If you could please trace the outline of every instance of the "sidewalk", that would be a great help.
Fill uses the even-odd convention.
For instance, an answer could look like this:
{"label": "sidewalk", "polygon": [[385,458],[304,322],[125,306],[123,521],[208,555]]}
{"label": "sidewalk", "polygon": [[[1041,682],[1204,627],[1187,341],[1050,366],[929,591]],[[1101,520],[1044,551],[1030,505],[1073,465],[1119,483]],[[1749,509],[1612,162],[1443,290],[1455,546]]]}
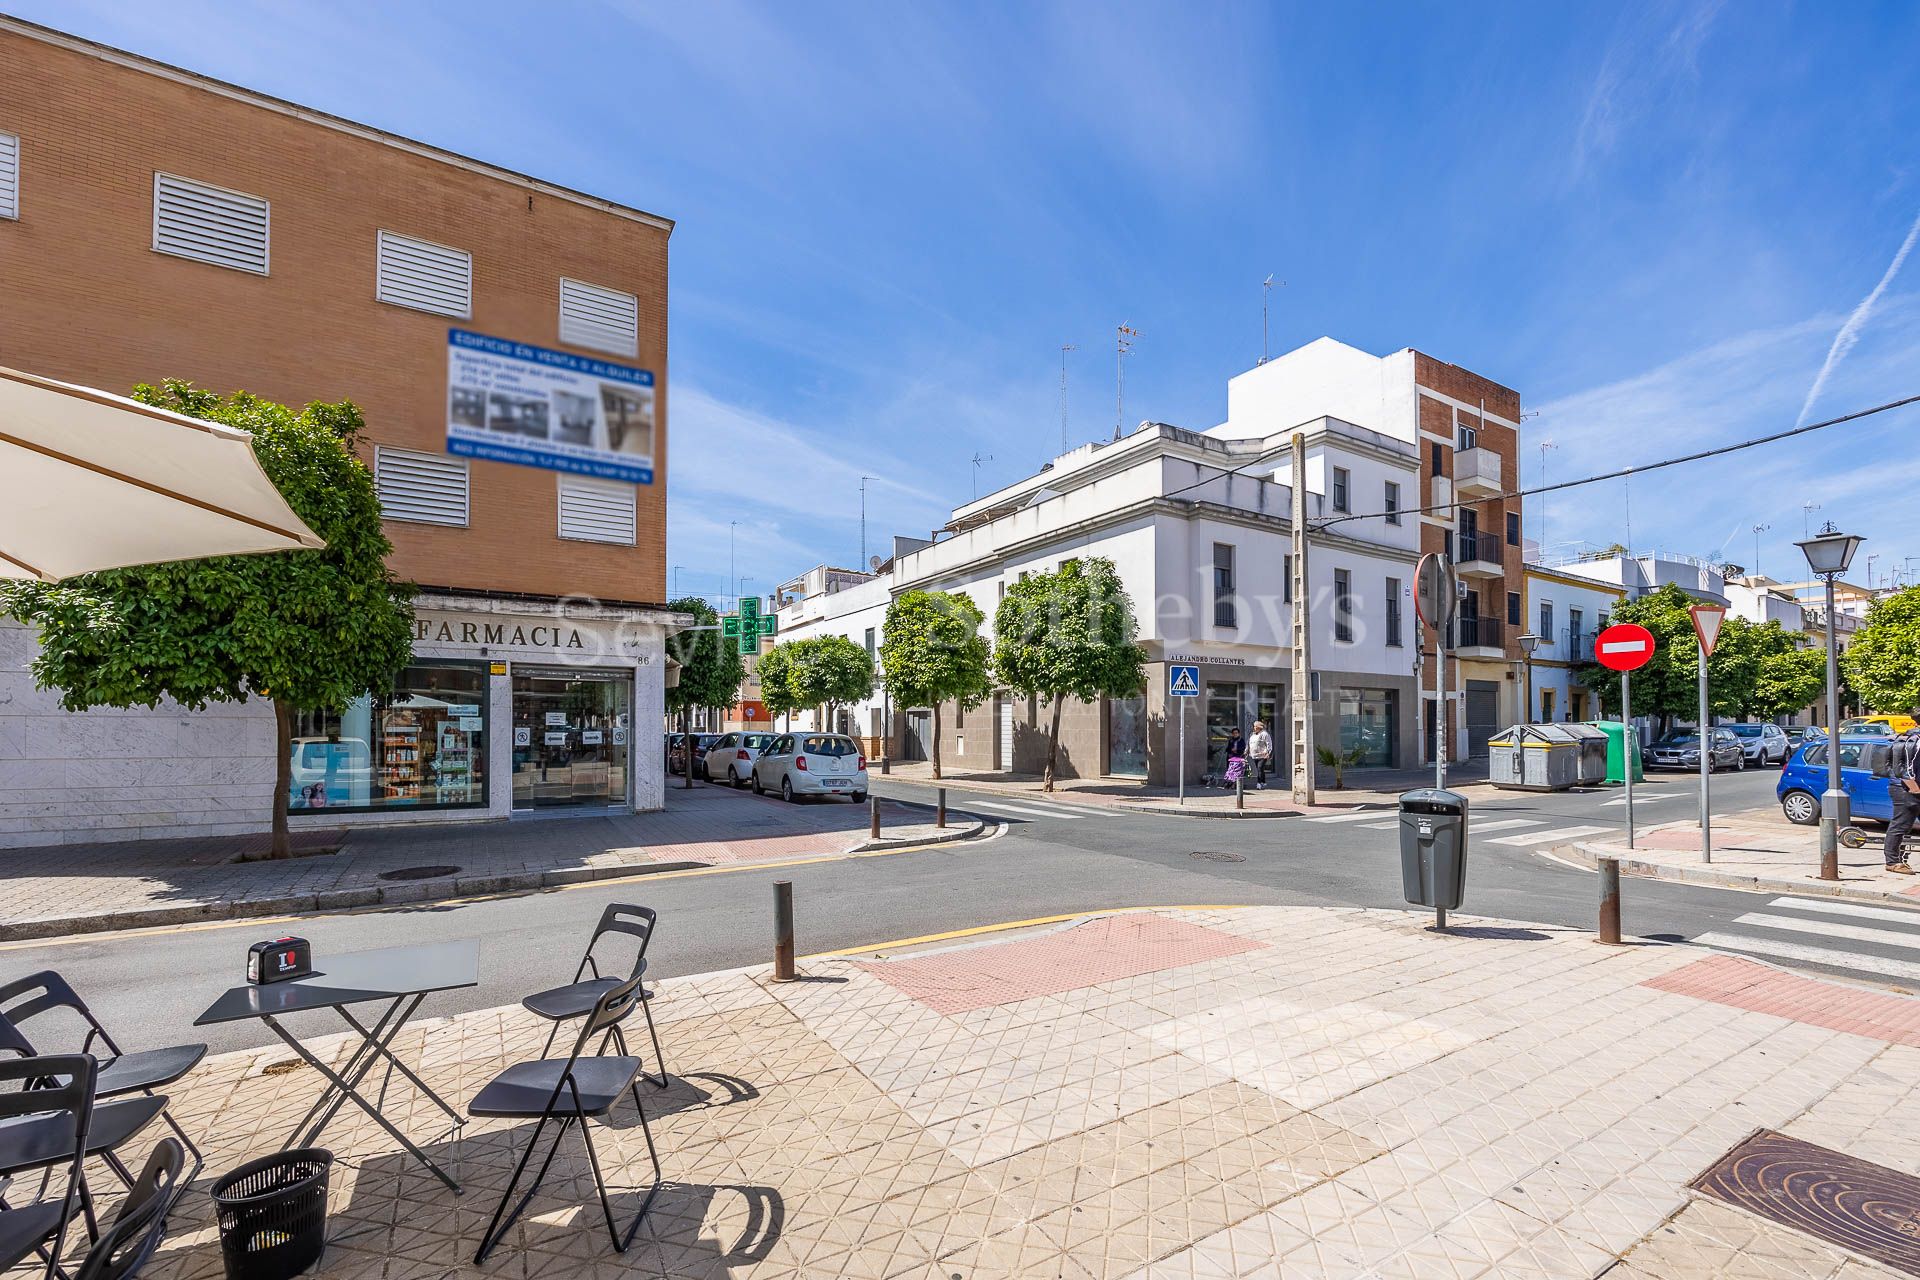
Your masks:
{"label": "sidewalk", "polygon": [[[1470,921],[1442,937],[1409,913],[1265,906],[1119,913],[942,948],[804,962],[802,981],[773,985],[759,969],[664,981],[655,1000],[671,1087],[641,1090],[668,1179],[628,1253],[612,1255],[577,1140],[567,1142],[544,1189],[483,1271],[471,1255],[532,1126],[481,1120],[428,1146],[468,1187],[457,1199],[350,1111],[333,1126],[332,1238],[319,1277],[643,1277],[1162,1280],[1323,1277],[1669,1280],[1770,1276],[1865,1280],[1904,1274],[1689,1185],[1760,1129],[1797,1138],[1811,1186],[1843,1155],[1884,1165],[1879,1235],[1855,1224],[1854,1248],[1903,1242],[1900,1176],[1920,1173],[1920,1001],[1785,974],[1757,963],[1676,946],[1599,947],[1584,933]],[[208,1149],[207,1179],[271,1148],[321,1083],[274,1048],[213,1058],[173,1091],[180,1120]],[[459,1107],[502,1065],[537,1054],[546,1027],[515,1006],[409,1026],[395,1047]],[[149,1280],[214,1280],[222,1268],[203,1185],[182,1198]],[[628,1102],[593,1133],[622,1227],[646,1191],[646,1149]],[[437,1112],[398,1089],[389,1113],[416,1138],[433,1134]],[[1799,1176],[1771,1189],[1780,1211],[1818,1228]]]}
{"label": "sidewalk", "polygon": [[1632,849],[1622,840],[1579,842],[1550,851],[1591,867],[1599,857],[1619,858],[1621,873],[1759,891],[1832,896],[1863,901],[1893,901],[1910,904],[1920,901],[1920,876],[1900,876],[1885,870],[1879,829],[1867,828],[1869,842],[1861,849],[1839,848],[1839,881],[1819,880],[1819,828],[1791,825],[1771,806],[1728,815],[1717,815],[1712,828],[1711,864],[1701,862],[1701,835],[1696,820],[1665,823],[1639,830]]}
{"label": "sidewalk", "polygon": [[957,820],[937,829],[924,808],[882,801],[883,839],[871,842],[867,806],[830,803],[794,805],[711,786],[669,787],[665,811],[630,815],[379,826],[296,832],[297,850],[338,849],[280,861],[241,862],[236,859],[267,844],[264,836],[55,845],[0,852],[0,940],[434,900],[542,888],[646,872],[825,855],[959,839],[978,834],[984,824]]}

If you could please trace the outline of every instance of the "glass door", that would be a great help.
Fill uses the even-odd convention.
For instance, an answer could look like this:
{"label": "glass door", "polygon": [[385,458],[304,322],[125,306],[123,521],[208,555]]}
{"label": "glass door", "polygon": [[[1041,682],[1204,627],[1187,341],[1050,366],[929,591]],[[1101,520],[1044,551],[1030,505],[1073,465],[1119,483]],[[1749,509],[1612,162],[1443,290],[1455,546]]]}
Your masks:
{"label": "glass door", "polygon": [[512,684],[513,736],[513,808],[519,810],[554,808],[609,808],[626,806],[630,752],[632,681],[625,673],[597,672],[544,673],[515,671]]}

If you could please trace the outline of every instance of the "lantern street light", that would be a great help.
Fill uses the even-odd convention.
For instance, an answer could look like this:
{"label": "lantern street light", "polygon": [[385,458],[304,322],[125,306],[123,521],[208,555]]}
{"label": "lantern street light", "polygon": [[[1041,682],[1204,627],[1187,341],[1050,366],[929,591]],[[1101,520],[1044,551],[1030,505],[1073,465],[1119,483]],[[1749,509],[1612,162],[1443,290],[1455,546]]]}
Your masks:
{"label": "lantern street light", "polygon": [[1544,637],[1531,632],[1525,632],[1518,636],[1517,640],[1524,656],[1525,670],[1525,691],[1526,699],[1522,719],[1526,723],[1534,723],[1534,692],[1532,668],[1533,655],[1544,641]]}
{"label": "lantern street light", "polygon": [[1836,577],[1845,573],[1863,538],[1841,533],[1828,521],[1820,534],[1798,543],[1813,573],[1824,580],[1828,737],[1827,741],[1828,787],[1822,798],[1820,824],[1821,880],[1838,881],[1838,830],[1850,820],[1849,806],[1840,777],[1839,710],[1834,584]]}

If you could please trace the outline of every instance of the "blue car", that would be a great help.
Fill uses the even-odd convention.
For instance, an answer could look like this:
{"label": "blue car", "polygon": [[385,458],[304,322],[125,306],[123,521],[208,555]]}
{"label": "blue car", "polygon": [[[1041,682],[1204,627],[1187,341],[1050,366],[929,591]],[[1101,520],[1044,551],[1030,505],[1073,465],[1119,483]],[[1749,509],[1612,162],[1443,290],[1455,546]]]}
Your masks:
{"label": "blue car", "polygon": [[[1890,741],[1883,737],[1843,735],[1839,744],[1842,788],[1848,794],[1851,817],[1887,823],[1892,817],[1892,808],[1888,785]],[[1820,795],[1826,790],[1828,777],[1827,741],[1811,738],[1798,747],[1783,768],[1775,791],[1786,819],[1799,825],[1814,825],[1820,820]]]}

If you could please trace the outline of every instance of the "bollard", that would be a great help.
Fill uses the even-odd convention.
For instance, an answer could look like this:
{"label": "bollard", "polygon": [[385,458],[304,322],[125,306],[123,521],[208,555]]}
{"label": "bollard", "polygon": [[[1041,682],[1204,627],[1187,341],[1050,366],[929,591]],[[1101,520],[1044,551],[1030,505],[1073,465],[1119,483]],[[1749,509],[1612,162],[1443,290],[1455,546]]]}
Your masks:
{"label": "bollard", "polygon": [[881,831],[880,802],[878,798],[869,798],[870,838],[875,839],[880,838]]}
{"label": "bollard", "polygon": [[795,977],[795,943],[792,884],[788,879],[774,882],[775,908],[775,933],[774,978],[778,981],[789,981]]}
{"label": "bollard", "polygon": [[935,824],[937,828],[946,828],[946,788],[937,788]]}
{"label": "bollard", "polygon": [[1235,786],[1235,804],[1236,810],[1244,810],[1244,774],[1236,779]]}
{"label": "bollard", "polygon": [[1620,944],[1621,938],[1619,863],[1617,858],[1604,857],[1597,859],[1600,885],[1599,925],[1598,942],[1605,944]]}

